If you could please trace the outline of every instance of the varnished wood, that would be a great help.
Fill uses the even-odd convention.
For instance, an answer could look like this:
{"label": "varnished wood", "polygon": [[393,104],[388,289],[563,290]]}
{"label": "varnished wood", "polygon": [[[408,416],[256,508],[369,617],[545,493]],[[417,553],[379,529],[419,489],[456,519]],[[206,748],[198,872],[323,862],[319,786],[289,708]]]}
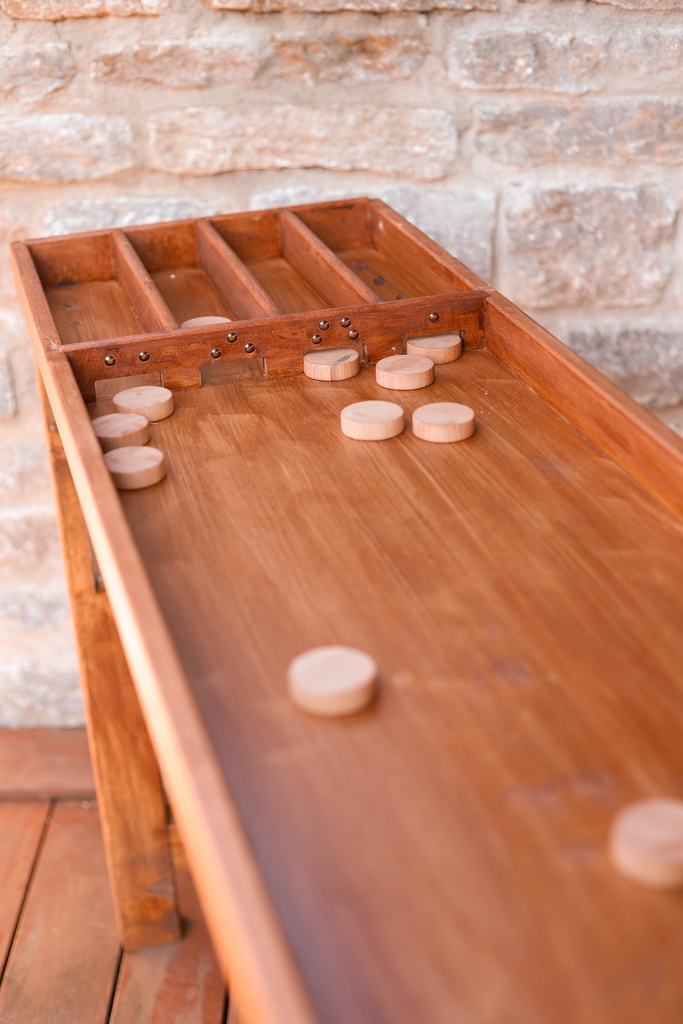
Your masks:
{"label": "varnished wood", "polygon": [[155,285],[180,325],[185,321],[197,317],[218,315],[233,321],[238,318],[234,310],[225,300],[211,279],[201,267],[180,267],[155,272],[152,276]]}
{"label": "varnished wood", "polygon": [[124,290],[117,279],[104,281],[88,282],[46,288],[45,293],[61,340],[68,344],[83,344],[94,340],[127,335],[139,335],[144,329],[144,323],[138,317]]}
{"label": "varnished wood", "polygon": [[325,306],[339,307],[351,304],[378,302],[376,294],[358,277],[299,219],[289,211],[284,210],[280,216],[283,244],[282,252],[284,257],[298,273],[308,281],[316,281]]}
{"label": "varnished wood", "polygon": [[88,797],[94,794],[94,783],[84,729],[30,729],[12,730],[0,730],[0,799],[23,799],[57,797]]}
{"label": "varnished wood", "polygon": [[462,263],[444,250],[379,199],[369,203],[370,235],[373,245],[399,267],[405,268],[410,274],[419,275],[427,293],[463,289],[488,289],[487,284]]}
{"label": "varnished wood", "polygon": [[156,287],[143,263],[127,237],[122,231],[112,231],[112,241],[116,262],[117,275],[145,331],[164,331],[176,329],[179,325]]}
{"label": "varnished wood", "polygon": [[235,311],[233,319],[243,319],[263,316],[270,317],[279,315],[281,310],[222,237],[209,221],[198,221],[197,226],[197,233],[200,257],[204,266],[227,303],[227,307]]}
{"label": "varnished wood", "polygon": [[[106,594],[96,589],[86,527],[49,402],[41,385],[39,389],[46,423],[48,447],[57,503],[58,519],[69,585],[79,655],[89,739],[99,804],[102,810],[103,831],[121,941],[124,948],[134,949],[151,944],[176,941],[180,935],[170,857],[166,837],[166,808],[156,764]],[[100,447],[91,429],[92,441]]]}
{"label": "varnished wood", "polygon": [[[451,1020],[455,1010],[483,1020],[536,1020],[675,1021],[682,1005],[679,901],[653,900],[613,875],[603,848],[612,815],[622,802],[646,792],[681,793],[682,761],[679,733],[683,548],[682,526],[490,353],[475,350],[441,369],[429,397],[472,405],[478,416],[478,433],[462,445],[427,445],[408,435],[366,446],[338,436],[337,413],[349,400],[378,397],[371,369],[331,389],[302,377],[253,383],[238,390],[214,388],[178,395],[179,414],[161,424],[176,483],[152,503],[143,494],[126,496],[124,504],[216,749],[321,1020]],[[321,643],[347,643],[371,652],[380,665],[380,697],[371,714],[333,726],[292,714],[283,681],[294,654]],[[185,526],[182,559],[165,550],[162,525],[171,515]],[[203,513],[215,507],[240,529],[216,532]],[[654,1003],[649,981],[652,958],[665,965]],[[618,922],[619,942],[603,941],[605,921]],[[401,395],[408,412],[424,402],[424,392]],[[220,476],[200,472],[220,454]],[[215,615],[216,592],[229,612]],[[630,983],[615,986],[627,963]],[[349,914],[331,913],[340,897]],[[258,437],[258,460],[248,457]]]}
{"label": "varnished wood", "polygon": [[[3,896],[0,900],[0,975],[1,977],[24,900],[25,894],[38,852],[49,810],[47,803],[4,803],[0,804],[0,892]],[[18,781],[17,789],[22,785]]]}
{"label": "varnished wood", "polygon": [[173,849],[180,908],[184,923],[183,943],[124,954],[109,1024],[223,1024],[224,1016],[225,991],[220,972],[200,910],[183,850],[175,835]]}
{"label": "varnished wood", "polygon": [[639,405],[502,296],[495,293],[486,302],[487,346],[537,392],[571,421],[579,430],[678,516],[683,518],[683,441]]}
{"label": "varnished wood", "polygon": [[[95,805],[62,803],[56,805],[18,929],[0,990],[0,1020],[5,1024],[21,1024],[59,1020],[105,1022],[118,967],[119,950],[112,904],[103,862],[104,857]],[[36,972],[36,964],[42,964],[42,971]]]}
{"label": "varnished wood", "polygon": [[111,602],[119,609],[118,626],[128,662],[135,666],[135,685],[185,842],[192,870],[225,977],[239,977],[246,1017],[255,1021],[311,1024],[316,1019],[249,845],[187,683],[187,679],[130,534],[85,411],[72,372],[63,354],[43,349],[38,332],[32,329],[33,351],[57,418],[82,508],[86,510],[90,534]]}

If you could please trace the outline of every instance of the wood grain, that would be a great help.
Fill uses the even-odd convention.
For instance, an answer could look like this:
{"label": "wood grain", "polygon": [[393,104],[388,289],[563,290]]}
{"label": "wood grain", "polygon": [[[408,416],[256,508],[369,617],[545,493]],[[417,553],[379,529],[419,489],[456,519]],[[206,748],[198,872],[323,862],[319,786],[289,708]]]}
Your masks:
{"label": "wood grain", "polygon": [[678,516],[683,518],[683,441],[638,404],[503,297],[497,292],[486,301],[486,335],[488,348],[564,415],[602,450]]}
{"label": "wood grain", "polygon": [[376,294],[358,277],[300,220],[289,211],[284,210],[280,215],[283,242],[282,255],[300,275],[310,282],[314,282],[323,299],[323,305],[337,307],[361,303],[372,303],[378,301]]}
{"label": "wood grain", "polygon": [[[681,702],[683,527],[490,353],[472,350],[441,370],[429,396],[474,407],[479,431],[464,445],[425,445],[407,434],[378,445],[361,445],[338,434],[338,410],[350,401],[380,397],[370,369],[332,389],[301,376],[179,394],[177,415],[160,425],[175,481],[162,495],[125,495],[125,508],[289,942],[321,1020],[453,1021],[454,1016],[489,1022],[601,1020],[626,1024],[678,1021],[683,1003],[680,900],[655,898],[618,878],[606,862],[605,842],[612,815],[623,802],[650,792],[682,795]],[[367,649],[380,664],[380,701],[353,721],[322,723],[292,712],[285,690],[286,667],[297,652],[326,642]],[[163,523],[173,520],[183,532],[182,553],[163,544]],[[218,507],[231,529],[215,531],[205,508]],[[408,413],[425,401],[423,392],[402,394]],[[200,472],[220,459],[221,474]]]}
{"label": "wood grain", "polygon": [[0,903],[0,976],[3,970],[24,900],[24,896],[37,854],[49,811],[48,803],[0,803],[0,892],[2,896]]}
{"label": "wood grain", "polygon": [[[166,835],[166,809],[157,767],[106,593],[96,590],[87,531],[61,441],[43,386],[39,387],[45,420],[51,470],[55,487],[59,527],[71,597],[89,739],[108,863],[121,942],[126,950],[178,940],[181,927],[176,913],[174,884]],[[99,444],[89,425],[88,443]]]}
{"label": "wood grain", "polygon": [[209,221],[197,221],[197,234],[200,258],[208,274],[226,302],[226,308],[235,309],[231,319],[238,319],[279,316],[281,309],[265,291],[224,239]]}
{"label": "wood grain", "polygon": [[2,729],[0,733],[0,798],[28,799],[37,797],[45,799],[49,796],[68,798],[93,796],[94,784],[85,731],[81,729],[28,729],[14,730]]}
{"label": "wood grain", "polygon": [[[87,515],[90,534],[109,596],[119,611],[118,625],[128,661],[135,666],[135,684],[188,851],[188,855],[225,976],[238,977],[243,987],[245,1014],[255,1021],[312,1024],[315,1016],[270,901],[200,717],[170,635],[160,612],[103,462],[72,373],[64,355],[45,346],[39,327],[43,322],[40,292],[34,294],[34,280],[29,273],[20,277],[21,300],[26,310],[34,356],[57,416],[81,505]],[[24,256],[21,248],[13,256],[20,264]],[[31,311],[34,307],[41,316],[35,320]]]}
{"label": "wood grain", "polygon": [[[103,861],[103,853],[96,806],[64,803],[56,805],[27,899],[0,991],[0,1019],[5,1024],[25,1024],[29,1022],[106,1021],[109,1002],[118,967],[119,950],[112,904]],[[41,963],[43,970],[38,978],[35,963]]]}
{"label": "wood grain", "polygon": [[112,243],[115,256],[117,276],[133,308],[145,331],[166,331],[175,330],[179,324],[159,292],[140,258],[126,235],[121,231],[112,231]]}
{"label": "wood grain", "polygon": [[203,920],[182,848],[176,837],[173,846],[180,909],[184,923],[183,943],[124,954],[109,1024],[194,1024],[223,1024],[225,989],[207,931]]}

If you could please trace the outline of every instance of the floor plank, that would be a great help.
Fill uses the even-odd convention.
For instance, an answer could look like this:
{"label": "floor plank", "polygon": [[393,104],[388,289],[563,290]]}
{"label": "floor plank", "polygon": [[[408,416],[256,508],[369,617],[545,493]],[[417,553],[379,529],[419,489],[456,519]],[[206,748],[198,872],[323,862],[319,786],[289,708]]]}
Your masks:
{"label": "floor plank", "polygon": [[110,1024],[221,1024],[224,1018],[224,986],[201,914],[181,847],[176,838],[173,844],[174,859],[181,911],[185,930],[183,941],[173,945],[124,954]]}
{"label": "floor plank", "polygon": [[0,1021],[4,1024],[105,1024],[119,962],[119,947],[96,807],[94,803],[57,803],[37,862],[0,991]]}
{"label": "floor plank", "polygon": [[49,803],[0,803],[0,974],[5,963],[13,937],[49,810]]}
{"label": "floor plank", "polygon": [[17,730],[1,729],[0,734],[0,799],[61,798],[76,798],[89,797],[94,794],[94,784],[85,731],[81,729],[25,729]]}

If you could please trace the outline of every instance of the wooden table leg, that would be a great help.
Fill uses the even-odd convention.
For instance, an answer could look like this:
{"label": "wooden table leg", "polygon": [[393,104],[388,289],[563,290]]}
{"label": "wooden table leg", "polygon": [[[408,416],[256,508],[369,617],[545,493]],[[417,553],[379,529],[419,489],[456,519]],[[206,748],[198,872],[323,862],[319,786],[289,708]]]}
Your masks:
{"label": "wooden table leg", "polygon": [[181,933],[167,830],[166,806],[157,764],[106,594],[98,583],[87,530],[63,448],[42,383],[39,381],[65,566],[78,647],[88,735],[107,859],[122,946],[128,951],[179,940]]}

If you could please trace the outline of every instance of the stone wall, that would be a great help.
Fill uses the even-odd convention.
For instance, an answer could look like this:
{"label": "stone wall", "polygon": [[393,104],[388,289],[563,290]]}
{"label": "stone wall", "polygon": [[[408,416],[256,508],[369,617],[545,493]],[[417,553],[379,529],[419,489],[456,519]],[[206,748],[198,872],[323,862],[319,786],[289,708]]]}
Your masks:
{"label": "stone wall", "polygon": [[113,0],[0,0],[0,599],[0,725],[77,724],[83,716],[26,336],[14,297],[5,244],[12,239],[349,195],[375,194],[387,200],[669,422],[683,425],[683,233],[678,225],[683,198],[683,0]]}

